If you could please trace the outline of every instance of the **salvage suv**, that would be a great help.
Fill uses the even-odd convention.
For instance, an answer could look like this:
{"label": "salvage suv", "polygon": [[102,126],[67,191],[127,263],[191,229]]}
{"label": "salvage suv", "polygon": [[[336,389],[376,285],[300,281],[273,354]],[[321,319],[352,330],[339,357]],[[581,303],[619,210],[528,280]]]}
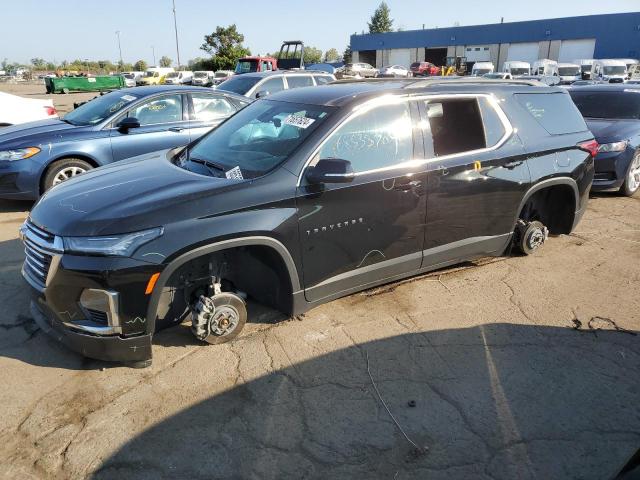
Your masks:
{"label": "salvage suv", "polygon": [[196,338],[214,344],[235,339],[258,304],[292,316],[351,293],[478,257],[507,254],[513,247],[529,255],[544,243],[548,234],[569,234],[585,212],[593,176],[593,158],[598,146],[566,91],[530,82],[472,81],[435,81],[411,79],[343,83],[284,91],[251,104],[187,147],[166,150],[119,162],[71,179],[45,193],[20,230],[27,251],[22,273],[33,290],[32,315],[41,328],[85,356],[143,366],[151,363],[152,335],[161,328],[190,319]]}

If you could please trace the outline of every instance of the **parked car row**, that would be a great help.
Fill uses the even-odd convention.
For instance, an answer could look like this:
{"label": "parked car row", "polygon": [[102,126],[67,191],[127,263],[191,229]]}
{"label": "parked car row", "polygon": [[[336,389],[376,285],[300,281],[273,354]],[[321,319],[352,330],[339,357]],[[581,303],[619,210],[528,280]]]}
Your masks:
{"label": "parked car row", "polygon": [[217,344],[235,339],[249,318],[248,302],[256,302],[291,316],[352,292],[480,256],[499,255],[514,248],[525,255],[537,252],[551,234],[571,233],[585,212],[590,190],[616,190],[631,196],[640,188],[640,91],[625,85],[594,85],[564,88],[540,86],[545,67],[534,80],[510,80],[410,78],[371,82],[356,78],[339,81],[326,72],[305,70],[256,72],[233,76],[214,89],[198,87],[150,86],[118,91],[100,96],[61,118],[0,130],[0,196],[6,198],[40,198],[20,232],[27,248],[23,274],[37,297],[30,310],[38,323],[72,348],[90,357],[149,365],[151,358],[151,339],[158,329],[176,324],[190,314],[194,336],[203,341]]}

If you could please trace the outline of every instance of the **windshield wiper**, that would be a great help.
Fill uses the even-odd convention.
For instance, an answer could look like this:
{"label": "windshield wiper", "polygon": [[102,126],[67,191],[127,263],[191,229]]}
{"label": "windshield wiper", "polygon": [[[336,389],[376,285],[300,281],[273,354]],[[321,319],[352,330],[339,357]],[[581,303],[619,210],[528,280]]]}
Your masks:
{"label": "windshield wiper", "polygon": [[219,171],[225,172],[226,168],[225,167],[210,161],[198,158],[194,158],[189,156],[188,160],[208,166],[213,168]]}
{"label": "windshield wiper", "polygon": [[68,124],[75,126],[77,126],[76,124],[68,120],[63,117],[64,118],[60,118],[60,120]]}

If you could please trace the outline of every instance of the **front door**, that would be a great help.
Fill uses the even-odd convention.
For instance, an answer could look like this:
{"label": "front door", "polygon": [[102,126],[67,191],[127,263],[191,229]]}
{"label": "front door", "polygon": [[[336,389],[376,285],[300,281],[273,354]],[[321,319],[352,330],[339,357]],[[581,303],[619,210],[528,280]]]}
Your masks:
{"label": "front door", "polygon": [[505,246],[514,227],[514,209],[520,202],[530,183],[530,176],[522,143],[514,133],[506,117],[492,97],[480,96],[447,97],[423,101],[420,106],[423,117],[424,137],[427,141],[425,147],[429,161],[429,172],[424,266],[432,266],[457,259],[496,252]]}
{"label": "front door", "polygon": [[173,148],[188,144],[190,140],[185,95],[181,94],[169,94],[154,97],[134,106],[119,119],[115,123],[125,117],[136,117],[140,123],[140,127],[123,131],[114,126],[110,136],[114,162],[150,152]]}
{"label": "front door", "polygon": [[[350,161],[356,175],[352,183],[340,184],[308,185],[303,176],[297,194],[297,202],[305,294],[308,302],[343,295],[361,288],[417,270],[421,266],[426,208],[425,198],[426,166],[423,157],[422,133],[413,127],[417,118],[417,107],[404,99],[400,102],[362,110],[354,114],[326,139],[310,166],[325,158],[337,158]],[[414,141],[414,130],[420,141]]]}

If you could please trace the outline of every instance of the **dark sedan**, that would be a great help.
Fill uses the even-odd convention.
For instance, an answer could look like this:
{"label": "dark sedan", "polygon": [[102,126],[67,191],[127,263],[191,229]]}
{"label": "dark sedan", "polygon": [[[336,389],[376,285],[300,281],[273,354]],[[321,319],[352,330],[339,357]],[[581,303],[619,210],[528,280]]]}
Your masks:
{"label": "dark sedan", "polygon": [[592,190],[597,191],[618,190],[622,195],[631,196],[640,189],[640,86],[620,84],[616,85],[603,84],[568,88],[569,92],[599,144],[599,149],[595,161],[595,177]]}
{"label": "dark sedan", "polygon": [[206,88],[177,86],[148,86],[119,90],[95,98],[59,119],[51,119],[28,123],[0,130],[0,198],[21,199],[36,199],[51,187],[85,171],[120,160],[154,151],[185,145],[196,139],[249,103],[249,99],[226,92],[217,92]]}

